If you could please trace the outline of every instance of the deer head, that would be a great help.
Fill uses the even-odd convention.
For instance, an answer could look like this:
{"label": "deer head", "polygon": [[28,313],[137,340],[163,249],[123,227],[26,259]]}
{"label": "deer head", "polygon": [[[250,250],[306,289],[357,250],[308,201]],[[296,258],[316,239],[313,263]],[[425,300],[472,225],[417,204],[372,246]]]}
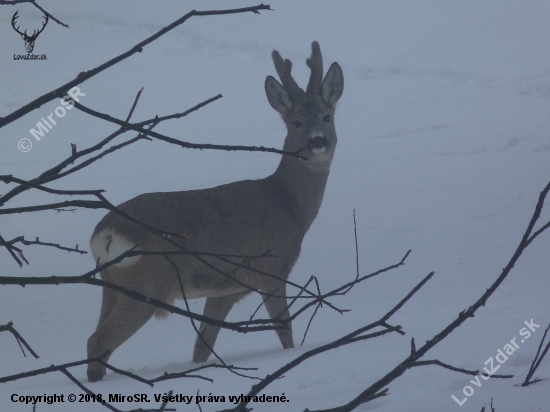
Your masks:
{"label": "deer head", "polygon": [[289,59],[283,59],[277,51],[272,52],[273,62],[280,79],[281,84],[273,76],[268,76],[265,83],[266,94],[269,102],[274,109],[280,113],[287,127],[288,133],[283,150],[300,153],[308,158],[304,165],[313,170],[328,171],[332,160],[337,140],[333,119],[335,106],[343,91],[344,83],[342,71],[338,64],[333,62],[323,80],[323,61],[319,44],[315,40],[312,44],[311,57],[305,60],[311,71],[309,82],[305,91],[299,87],[291,74],[292,64]]}
{"label": "deer head", "polygon": [[39,30],[34,30],[32,35],[28,35],[26,29],[23,33],[19,29],[20,25],[16,27],[16,21],[18,17],[18,11],[16,11],[12,18],[12,26],[15,31],[20,34],[25,42],[25,47],[28,54],[33,52],[35,42],[40,33],[44,30],[49,20],[47,15],[44,16],[45,20],[41,29]]}

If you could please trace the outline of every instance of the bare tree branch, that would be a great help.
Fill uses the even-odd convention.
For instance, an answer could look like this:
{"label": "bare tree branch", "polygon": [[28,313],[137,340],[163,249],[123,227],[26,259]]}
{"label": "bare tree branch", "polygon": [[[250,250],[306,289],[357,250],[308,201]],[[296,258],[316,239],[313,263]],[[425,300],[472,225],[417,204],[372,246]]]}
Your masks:
{"label": "bare tree branch", "polygon": [[173,390],[170,390],[167,395],[167,400],[164,402],[162,404],[159,410],[159,412],[163,412],[167,409],[165,409],[168,403],[168,399],[172,396],[173,392]]}
{"label": "bare tree branch", "polygon": [[409,368],[418,367],[418,366],[435,365],[442,367],[449,370],[462,373],[473,376],[480,375],[486,378],[490,377],[491,378],[509,379],[514,377],[514,375],[498,375],[494,374],[492,375],[484,374],[478,370],[468,370],[456,367],[442,362],[438,360],[427,360],[425,361],[417,361],[409,365]]}
{"label": "bare tree branch", "polygon": [[528,372],[524,381],[521,386],[525,387],[538,382],[542,380],[538,378],[531,381],[532,376],[536,371],[540,365],[540,364],[548,352],[550,348],[550,340],[547,344],[541,355],[541,350],[548,332],[550,329],[550,324],[546,329],[544,333],[535,356]]}
{"label": "bare tree branch", "polygon": [[[59,371],[63,373],[66,376],[85,393],[91,396],[96,397],[96,394],[87,388],[82,384],[71,374],[65,369],[67,368],[59,367]],[[101,404],[102,405],[108,409],[115,412],[122,412],[120,409],[116,408],[104,400]]]}
{"label": "bare tree branch", "polygon": [[0,325],[0,332],[8,331],[12,333],[12,334],[15,338],[25,357],[26,357],[26,353],[21,345],[23,345],[37,360],[39,357],[28,344],[23,338],[13,327],[13,322],[9,322],[5,325]]}
{"label": "bare tree branch", "polygon": [[105,362],[99,357],[57,365],[54,365],[8,376],[0,377],[0,383],[5,383],[40,375],[59,371],[63,372],[70,368],[88,364],[93,362],[97,362],[103,365],[108,369],[116,373],[153,387],[155,383],[174,379],[187,378],[195,378],[212,382],[214,380],[194,373],[202,370],[211,369],[239,370],[246,371],[257,370],[257,368],[249,368],[237,367],[233,365],[211,364],[203,365],[180,372],[174,373],[167,373],[151,379],[147,379],[135,374],[117,368]]}
{"label": "bare tree branch", "polygon": [[[259,378],[241,374],[235,371],[229,366],[223,360],[216,352],[206,341],[204,337],[202,336],[193,319],[189,318],[192,326],[197,336],[207,347],[211,352],[221,363],[225,367],[231,372],[239,376],[252,379],[259,379]],[[191,312],[185,293],[185,290],[182,278],[179,269],[169,257],[165,256],[168,261],[175,270],[176,271],[176,275],[180,289],[187,311]]]}
{"label": "bare tree branch", "polygon": [[32,4],[41,11],[47,16],[60,25],[66,28],[70,28],[69,25],[62,22],[45,10],[34,1],[31,1]]}
{"label": "bare tree branch", "polygon": [[87,364],[93,361],[95,361],[98,359],[86,359],[84,360],[67,363],[60,365],[51,365],[51,366],[17,374],[1,377],[0,378],[0,383],[3,383],[22,379],[33,376],[36,376],[69,368]]}
{"label": "bare tree branch", "polygon": [[24,3],[30,3],[32,4],[41,11],[47,16],[57,23],[64,27],[69,28],[69,25],[66,24],[60,21],[36,3],[35,0],[10,0],[12,1],[1,0],[0,5],[12,5]]}
{"label": "bare tree branch", "polygon": [[336,409],[340,412],[347,412],[351,411],[360,405],[366,402],[375,394],[390,383],[404,374],[407,369],[416,362],[469,318],[474,316],[474,314],[480,307],[485,305],[487,300],[504,280],[508,275],[525,249],[531,242],[529,240],[533,229],[540,216],[547,195],[550,190],[550,181],[541,192],[532,217],[524,234],[515,252],[510,260],[499,276],[480,298],[471,306],[467,309],[459,313],[457,319],[451,323],[408,357],[384,376],[366,389],[348,403]]}
{"label": "bare tree branch", "polygon": [[77,195],[94,195],[99,194],[105,191],[101,189],[97,190],[61,190],[48,188],[41,185],[37,184],[21,179],[15,177],[11,175],[0,175],[0,181],[3,181],[5,183],[10,183],[14,182],[26,187],[32,188],[49,193],[59,195],[68,195],[72,196]]}
{"label": "bare tree branch", "polygon": [[[88,252],[79,249],[77,244],[75,248],[64,247],[58,244],[40,241],[38,237],[33,241],[26,240],[23,236],[19,236],[7,242],[9,244],[13,246],[16,243],[21,243],[26,246],[33,245],[47,246],[56,248],[63,251],[74,252],[82,254],[87,254]],[[17,249],[18,252],[21,252],[21,249]],[[0,246],[4,244],[0,242]]]}
{"label": "bare tree branch", "polygon": [[[90,209],[108,209],[102,201],[78,200],[70,200],[61,202],[39,205],[23,207],[11,208],[0,209],[0,215],[33,212],[45,210],[55,210],[60,208],[75,207],[82,207]],[[4,241],[1,238],[0,241]]]}
{"label": "bare tree branch", "polygon": [[[87,284],[109,288],[140,302],[146,303],[167,311],[173,313],[228,329],[243,333],[267,330],[275,330],[285,327],[272,324],[284,324],[289,320],[273,319],[257,319],[250,322],[246,321],[238,322],[230,322],[220,321],[170,305],[162,301],[112,283],[84,275],[80,276],[71,276],[59,277],[55,276],[47,277],[8,277],[4,276],[0,277],[0,285],[15,284],[23,285],[34,284],[48,284],[52,285],[67,284]],[[266,325],[264,326],[251,326],[251,324],[256,325]]]}
{"label": "bare tree branch", "polygon": [[[106,287],[139,301],[158,307],[167,311],[224,328],[235,330],[242,333],[264,330],[272,330],[279,329],[296,318],[309,307],[334,294],[333,291],[320,296],[312,293],[311,301],[306,304],[288,319],[260,319],[238,322],[227,322],[214,320],[196,313],[187,311],[153,298],[115,284],[92,277],[105,269],[120,262],[127,257],[143,255],[169,256],[173,255],[192,254],[196,256],[208,256],[217,258],[221,256],[213,253],[182,250],[164,252],[133,250],[128,250],[110,261],[87,272],[82,275],[72,276],[28,277],[0,276],[0,285],[18,285],[23,286],[31,284],[48,284],[52,285],[67,284],[89,284],[102,287]],[[395,268],[404,263],[402,259],[399,265],[391,265],[386,269]],[[371,277],[367,275],[357,281],[361,281]],[[383,269],[375,272],[376,275],[387,270]],[[297,298],[306,298],[308,297],[297,295]],[[302,290],[308,290],[302,287],[295,285]],[[250,326],[252,325],[266,325],[264,326]],[[334,290],[339,291],[341,287]]]}
{"label": "bare tree branch", "polygon": [[[384,335],[393,332],[401,332],[401,326],[392,327],[385,322],[410,299],[415,293],[430,280],[435,272],[431,272],[414,288],[393,308],[385,315],[377,321],[362,327],[334,341],[304,353],[271,374],[267,375],[263,380],[253,386],[246,396],[252,397],[263,391],[267,386],[290,370],[294,368],[304,361],[316,355],[351,343],[365,340]],[[246,406],[249,402],[244,401],[240,403],[232,409],[225,410],[222,412],[242,412],[246,411]],[[362,334],[375,328],[380,327],[385,329],[364,335]]]}
{"label": "bare tree branch", "polygon": [[[106,155],[146,137],[142,133],[131,140],[110,148],[90,159],[62,173],[60,172],[80,158],[99,150],[115,138],[129,129],[121,126],[117,131],[90,148],[72,153],[72,155],[57,165],[49,169],[36,178],[30,180],[29,183],[38,184],[42,184],[59,179],[65,176],[81,169],[98,160]],[[198,104],[183,112],[161,118],[154,118],[141,123],[139,125],[150,125],[147,130],[151,130],[155,125],[163,121],[174,118],[180,118],[193,112],[222,97],[221,95],[217,95]],[[9,200],[26,190],[32,188],[32,186],[24,185],[19,185],[4,195],[0,197],[0,206],[2,206]],[[141,93],[141,90],[136,97],[127,118],[129,120]]]}
{"label": "bare tree branch", "polygon": [[[0,234],[0,245],[5,247],[12,257],[18,264],[21,268],[23,264],[20,258],[16,256],[14,250],[15,248],[4,240],[4,239]],[[25,258],[23,257],[22,257],[23,259]]]}
{"label": "bare tree branch", "polygon": [[39,97],[33,101],[0,119],[0,128],[16,120],[35,109],[56,98],[62,98],[73,87],[80,84],[101,72],[126,59],[134,54],[142,51],[144,47],[194,16],[206,16],[232,14],[250,12],[257,14],[262,10],[271,10],[269,5],[261,4],[257,6],[234,9],[203,11],[193,10],[151,36],[136,45],[126,52],[112,59],[93,69],[80,73],[76,78],[57,88]]}
{"label": "bare tree branch", "polygon": [[31,3],[35,0],[0,0],[0,5],[14,5],[24,3]]}
{"label": "bare tree branch", "polygon": [[253,151],[268,152],[298,157],[298,158],[307,160],[307,158],[299,154],[299,152],[290,152],[273,148],[267,148],[263,146],[227,145],[209,144],[201,144],[186,142],[149,130],[147,130],[135,124],[126,122],[103,113],[90,109],[78,102],[74,102],[74,107],[90,115],[140,133],[184,148],[193,149],[208,149],[215,150],[238,151]]}
{"label": "bare tree branch", "polygon": [[[160,122],[173,119],[178,119],[184,117],[208,104],[213,102],[223,97],[220,93],[217,95],[204,101],[205,102],[200,103],[193,107],[183,112],[170,115],[162,116],[136,123],[134,124],[141,127],[155,122]],[[126,118],[126,122],[130,121]]]}
{"label": "bare tree branch", "polygon": [[125,121],[128,122],[133,114],[134,111],[142,92],[144,89],[144,87],[140,88],[142,89],[139,89],[138,93],[137,93],[131,108],[127,117]]}

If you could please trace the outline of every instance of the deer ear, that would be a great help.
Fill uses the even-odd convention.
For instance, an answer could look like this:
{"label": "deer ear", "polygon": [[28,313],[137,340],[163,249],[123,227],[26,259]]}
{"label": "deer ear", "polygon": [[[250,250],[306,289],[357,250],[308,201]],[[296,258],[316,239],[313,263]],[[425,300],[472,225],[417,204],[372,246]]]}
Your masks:
{"label": "deer ear", "polygon": [[334,62],[330,67],[326,74],[321,86],[321,96],[324,102],[334,107],[336,103],[342,95],[344,87],[344,80],[342,70],[338,63]]}
{"label": "deer ear", "polygon": [[265,83],[265,89],[267,98],[271,106],[277,111],[283,115],[285,115],[289,113],[292,107],[292,101],[288,93],[284,87],[272,76],[267,76]]}

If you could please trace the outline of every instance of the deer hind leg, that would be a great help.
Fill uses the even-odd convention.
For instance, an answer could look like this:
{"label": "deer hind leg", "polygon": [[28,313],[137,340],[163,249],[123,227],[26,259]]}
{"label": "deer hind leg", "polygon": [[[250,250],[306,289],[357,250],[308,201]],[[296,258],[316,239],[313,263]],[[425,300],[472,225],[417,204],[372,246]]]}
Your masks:
{"label": "deer hind leg", "polygon": [[[118,295],[116,305],[88,340],[87,346],[88,358],[94,358],[99,357],[108,352],[102,359],[106,362],[112,353],[146,323],[153,315],[157,309],[156,307],[143,303],[138,302],[126,296]],[[89,382],[94,382],[102,379],[106,372],[106,367],[98,363],[93,362],[88,365],[87,373]]]}
{"label": "deer hind leg", "polygon": [[[87,348],[88,358],[96,358],[101,356],[104,361],[108,360],[112,353],[146,323],[158,309],[154,306],[139,302],[127,296],[118,293],[110,289],[104,288],[102,305],[100,317],[96,330],[88,339]],[[102,274],[102,278],[108,282],[121,284],[128,289],[165,301],[169,297],[175,281],[169,278],[166,270],[169,264],[159,259],[152,259],[149,265],[116,273],[107,272]],[[102,379],[106,372],[106,368],[101,364],[94,362],[89,364],[87,374],[90,382],[94,382]],[[153,281],[146,282],[151,273],[155,273]]]}
{"label": "deer hind leg", "polygon": [[[286,291],[286,283],[278,279],[277,281],[269,282],[269,284],[262,288],[262,292],[270,294],[270,295],[263,295],[264,304],[271,319],[288,319],[290,315],[287,304]],[[294,348],[292,326],[291,322],[288,322],[285,329],[277,329],[276,332],[284,349]]]}
{"label": "deer hind leg", "polygon": [[[139,301],[104,287],[102,307],[99,321],[95,331],[88,340],[87,347],[88,358],[94,358],[101,357],[104,362],[108,360],[112,353],[146,323],[159,308]],[[103,280],[121,285],[127,289],[135,291],[144,295],[165,301],[169,298],[176,282],[173,275],[170,271],[171,265],[162,258],[153,257],[133,267],[120,267],[114,266],[101,273]],[[90,382],[94,382],[102,379],[106,372],[106,368],[99,363],[93,362],[88,365],[87,375]]]}
{"label": "deer hind leg", "polygon": [[[196,338],[193,355],[193,362],[198,363],[205,362],[211,354],[219,332],[220,328],[219,326],[212,325],[202,321],[199,330],[200,335]],[[246,290],[246,292],[220,297],[207,297],[203,314],[203,315],[217,320],[224,320],[234,304],[251,292]]]}
{"label": "deer hind leg", "polygon": [[[117,304],[117,298],[120,296],[114,291],[107,288],[103,288],[102,293],[102,301],[99,319],[96,327],[96,331],[100,330],[105,321],[109,316]],[[88,367],[88,374],[90,382],[93,382],[102,379],[103,375],[105,375],[105,368],[98,364],[97,367]],[[88,340],[87,349],[88,357],[96,357],[102,355],[96,353],[100,350],[95,347],[99,345],[96,339],[92,339],[95,334],[93,334]],[[107,272],[102,272],[101,275],[104,281],[111,281]],[[106,356],[104,360],[109,359]]]}
{"label": "deer hind leg", "polygon": [[[102,302],[100,316],[97,325],[96,329],[101,325],[110,314],[116,305],[117,301],[117,293],[112,290],[107,288],[103,288],[102,297]],[[110,281],[106,279],[105,275],[102,275],[103,280]]]}

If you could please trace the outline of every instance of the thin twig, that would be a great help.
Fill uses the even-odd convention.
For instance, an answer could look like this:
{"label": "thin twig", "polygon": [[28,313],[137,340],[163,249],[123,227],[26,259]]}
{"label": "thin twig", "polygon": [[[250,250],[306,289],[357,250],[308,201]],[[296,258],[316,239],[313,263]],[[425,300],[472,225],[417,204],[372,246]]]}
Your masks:
{"label": "thin twig", "polygon": [[315,309],[312,315],[309,320],[300,345],[301,346],[302,346],[304,342],[314,317],[321,306],[321,303],[319,303],[315,308]]}
{"label": "thin twig", "polygon": [[353,209],[353,213],[354,235],[355,246],[356,268],[356,276],[355,281],[350,284],[349,285],[347,289],[343,292],[344,294],[350,291],[356,283],[354,283],[358,281],[360,275],[359,264],[358,239],[357,241],[357,229],[356,220],[355,209]]}
{"label": "thin twig", "polygon": [[69,25],[62,22],[45,10],[40,6],[33,0],[30,2],[37,8],[41,11],[51,19],[60,25],[66,28],[70,28]]}
{"label": "thin twig", "polygon": [[201,379],[206,380],[212,382],[213,380],[209,378],[203,377],[199,375],[191,375],[191,373],[199,371],[205,369],[227,369],[247,371],[255,371],[258,369],[253,367],[249,368],[243,367],[239,367],[232,365],[225,365],[213,363],[208,364],[193,368],[183,372],[169,373],[165,373],[161,376],[148,380],[148,382],[153,383],[184,377],[192,377]]}
{"label": "thin twig", "polygon": [[287,155],[297,157],[297,158],[307,160],[307,157],[303,156],[298,153],[301,151],[293,152],[261,146],[232,145],[206,144],[201,144],[182,141],[144,128],[133,123],[129,123],[89,108],[77,102],[74,102],[74,107],[90,115],[126,128],[132,130],[139,132],[147,136],[153,137],[159,140],[179,146],[183,148],[192,149],[207,149],[214,150],[237,151],[269,152],[283,155]]}
{"label": "thin twig", "polygon": [[[197,403],[199,410],[199,412],[202,412],[202,407],[200,406],[200,402],[197,401],[196,403]],[[197,395],[196,396],[198,397],[200,392],[199,388],[197,391]]]}
{"label": "thin twig", "polygon": [[24,356],[26,357],[25,351],[21,345],[22,345],[32,354],[30,355],[34,356],[37,360],[39,357],[28,344],[18,332],[13,327],[13,322],[9,322],[5,325],[0,325],[0,332],[7,331],[11,332],[13,336],[14,336],[22,351]]}
{"label": "thin twig", "polygon": [[168,403],[169,398],[173,395],[173,390],[170,390],[167,395],[167,397],[166,401],[163,402],[159,410],[159,412],[161,412],[165,411],[165,409]]}
{"label": "thin twig", "polygon": [[[209,345],[205,338],[203,337],[192,318],[189,318],[193,328],[198,338],[210,351],[221,363],[226,369],[235,374],[242,377],[253,379],[259,379],[259,378],[247,375],[242,374],[235,371],[228,365],[225,362],[216,352],[213,347]],[[176,271],[176,277],[177,277],[180,289],[187,311],[191,312],[185,293],[185,290],[182,278],[179,269],[171,259],[167,256],[165,256],[166,259]]]}
{"label": "thin twig", "polygon": [[128,122],[130,119],[134,111],[138,101],[144,88],[143,86],[138,92],[134,100],[133,104],[127,117],[125,121]]}
{"label": "thin twig", "polygon": [[548,352],[550,348],[550,340],[547,344],[544,350],[541,355],[541,350],[548,332],[550,329],[550,323],[543,335],[536,354],[524,381],[521,386],[525,387],[538,382],[542,380],[538,378],[531,381],[533,375]]}
{"label": "thin twig", "polygon": [[70,28],[69,25],[66,24],[62,22],[57,19],[52,15],[41,7],[34,1],[36,0],[1,0],[0,5],[14,5],[24,3],[30,3],[32,4],[50,18],[57,23],[63,26],[63,27]]}
{"label": "thin twig", "polygon": [[494,374],[490,375],[488,374],[484,374],[478,370],[469,370],[456,367],[442,362],[438,360],[427,360],[425,361],[417,361],[409,365],[409,369],[410,368],[421,366],[432,365],[436,365],[455,372],[458,372],[474,376],[479,375],[485,378],[493,378],[506,379],[513,378],[515,375],[498,375]]}
{"label": "thin twig", "polygon": [[[168,120],[173,119],[178,119],[184,117],[208,104],[213,102],[223,97],[220,93],[217,95],[204,101],[205,102],[200,103],[193,107],[183,112],[165,116],[160,117],[156,117],[153,119],[146,120],[141,122],[135,123],[136,126],[144,126],[150,124],[154,122],[159,122]],[[129,119],[125,120],[128,122]]]}
{"label": "thin twig", "polygon": [[14,182],[26,187],[32,188],[52,194],[61,195],[71,195],[69,196],[78,195],[94,195],[105,192],[105,191],[101,189],[97,190],[61,190],[48,188],[39,184],[38,184],[21,179],[15,177],[11,175],[0,175],[0,181],[3,181],[5,183],[10,183]]}
{"label": "thin twig", "polygon": [[[83,391],[87,394],[91,396],[96,397],[96,394],[87,388],[70,373],[68,372],[66,368],[59,368],[59,371],[63,373],[66,376]],[[108,409],[114,412],[122,412],[121,410],[111,405],[104,400],[101,404],[102,405]]]}
{"label": "thin twig", "polygon": [[[280,288],[276,287],[270,294],[270,296],[266,296],[257,307],[251,315],[249,319],[249,321],[252,321],[254,317],[261,307],[264,306],[265,302],[269,299],[274,296],[275,296],[276,291]],[[284,311],[281,312],[284,313]]]}
{"label": "thin twig", "polygon": [[21,243],[26,246],[33,245],[47,246],[56,248],[63,251],[74,252],[82,254],[87,254],[88,252],[79,249],[77,244],[75,248],[64,247],[58,244],[40,241],[38,237],[33,241],[26,240],[23,236],[19,236],[7,242],[8,243],[13,246],[14,243]]}
{"label": "thin twig", "polygon": [[18,264],[21,268],[23,266],[22,262],[15,254],[13,250],[13,246],[6,242],[2,236],[0,234],[0,245],[5,247],[12,257]]}
{"label": "thin twig", "polygon": [[[25,213],[48,210],[54,210],[62,208],[73,207],[81,207],[91,209],[107,209],[104,202],[100,201],[84,200],[78,199],[80,200],[68,200],[61,202],[46,204],[31,206],[11,208],[0,209],[0,215],[21,213]],[[1,243],[5,240],[0,239]]]}

